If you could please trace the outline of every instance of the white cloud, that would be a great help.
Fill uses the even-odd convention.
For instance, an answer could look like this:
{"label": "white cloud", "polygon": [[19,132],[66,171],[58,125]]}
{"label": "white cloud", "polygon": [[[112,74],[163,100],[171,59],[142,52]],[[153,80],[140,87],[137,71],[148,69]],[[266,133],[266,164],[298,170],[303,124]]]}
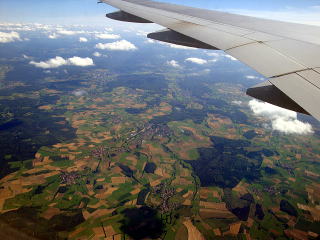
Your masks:
{"label": "white cloud", "polygon": [[178,49],[191,50],[195,50],[196,48],[185,46],[175,44],[171,44],[165,43],[165,45],[167,45],[171,47],[172,48]]}
{"label": "white cloud", "polygon": [[53,33],[48,36],[50,39],[57,39],[58,37],[59,36],[55,33]]}
{"label": "white cloud", "polygon": [[83,67],[90,66],[94,65],[93,60],[90,58],[86,58],[76,57],[76,56],[71,58],[65,59],[61,57],[57,56],[57,57],[44,61],[39,62],[31,61],[29,64],[33,65],[39,68],[47,69],[52,68],[57,68],[63,66],[69,65],[70,66],[78,66]]}
{"label": "white cloud", "polygon": [[210,52],[206,53],[208,56],[215,57],[217,58],[221,56],[221,54],[216,52]]}
{"label": "white cloud", "polygon": [[28,60],[32,58],[24,54],[23,55],[22,54],[23,58]]}
{"label": "white cloud", "polygon": [[73,35],[86,33],[83,31],[78,31],[68,30],[60,28],[58,28],[57,31],[58,34],[70,36]]}
{"label": "white cloud", "polygon": [[152,44],[156,43],[156,41],[151,39],[147,39],[146,42],[147,43],[151,43]]}
{"label": "white cloud", "polygon": [[233,61],[238,61],[238,60],[230,55],[225,55],[225,57]]}
{"label": "white cloud", "polygon": [[75,35],[76,33],[77,32],[73,31],[61,29],[62,30],[58,30],[58,33],[62,35]]}
{"label": "white cloud", "polygon": [[121,38],[121,36],[116,34],[104,33],[100,33],[102,34],[96,34],[95,37],[101,39],[117,39]]}
{"label": "white cloud", "polygon": [[242,105],[242,101],[239,101],[235,100],[231,102],[233,103],[231,104],[238,105],[240,105],[238,106]]}
{"label": "white cloud", "polygon": [[15,32],[5,33],[7,32],[0,32],[0,43],[7,43],[21,40],[19,33]]}
{"label": "white cloud", "polygon": [[88,39],[84,37],[80,37],[79,40],[79,42],[88,42]]}
{"label": "white cloud", "polygon": [[89,94],[84,90],[78,90],[71,92],[77,97],[83,96]]}
{"label": "white cloud", "polygon": [[173,67],[178,68],[180,67],[179,63],[177,61],[173,60],[169,61],[167,61],[167,64]]}
{"label": "white cloud", "polygon": [[53,58],[48,60],[44,62],[44,61],[39,62],[31,61],[30,64],[40,68],[45,68],[43,69],[52,68],[57,68],[64,65],[67,65],[67,61],[63,58],[58,56],[55,58]]}
{"label": "white cloud", "polygon": [[265,78],[252,75],[248,75],[244,77],[247,79],[252,80],[257,80],[264,81],[265,79]]}
{"label": "white cloud", "polygon": [[313,132],[312,126],[308,123],[301,122],[297,118],[297,113],[292,111],[288,110],[266,103],[255,100],[249,101],[249,106],[255,115],[264,117],[270,120],[272,129],[286,134],[302,134],[300,135],[308,134],[312,134]]}
{"label": "white cloud", "polygon": [[214,59],[208,61],[211,62],[216,62],[224,58],[228,59],[232,61],[239,61],[236,58],[230,55],[224,53],[220,51],[218,52],[207,52],[206,54],[211,57],[214,57]]}
{"label": "white cloud", "polygon": [[208,62],[213,63],[219,62],[218,61],[218,59],[210,59],[212,60],[208,60]]}
{"label": "white cloud", "polygon": [[[151,44],[157,43],[163,45],[165,45],[171,48],[177,49],[188,50],[194,50],[198,49],[196,48],[185,46],[174,44],[169,43],[160,41],[156,41],[152,39],[148,39],[147,38],[146,43],[153,43]],[[142,33],[138,34],[136,35],[142,35]]]}
{"label": "white cloud", "polygon": [[98,52],[94,52],[93,55],[93,56],[97,57],[101,57],[102,55],[102,54]]}
{"label": "white cloud", "polygon": [[258,77],[250,75],[246,76],[247,79],[258,79]]}
{"label": "white cloud", "polygon": [[184,61],[191,62],[197,64],[202,65],[207,63],[207,60],[202,59],[198,58],[188,58]]}
{"label": "white cloud", "polygon": [[[27,24],[23,24],[7,23],[0,23],[0,28],[1,30],[12,31],[34,31],[38,29],[38,27],[34,25]],[[41,30],[40,28],[39,30]]]}
{"label": "white cloud", "polygon": [[108,32],[113,32],[113,28],[112,27],[108,27],[104,29]]}
{"label": "white cloud", "polygon": [[141,36],[146,37],[148,34],[149,33],[141,30],[138,30],[136,33],[137,36]]}
{"label": "white cloud", "polygon": [[96,46],[95,47],[99,49],[106,50],[104,49],[111,50],[126,51],[135,50],[138,48],[133,44],[128,41],[124,40],[120,40],[122,41],[118,41],[110,43],[103,44],[101,43],[96,44]]}
{"label": "white cloud", "polygon": [[67,61],[68,65],[78,66],[83,67],[89,66],[93,66],[94,64],[92,59],[87,57],[88,58],[83,58],[75,56],[73,57],[68,59]]}

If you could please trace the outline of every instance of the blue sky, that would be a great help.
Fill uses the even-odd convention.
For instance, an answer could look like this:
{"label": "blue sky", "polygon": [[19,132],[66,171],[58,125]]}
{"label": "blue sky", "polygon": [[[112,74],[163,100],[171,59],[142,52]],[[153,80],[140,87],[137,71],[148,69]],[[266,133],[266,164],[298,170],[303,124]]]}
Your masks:
{"label": "blue sky", "polygon": [[[0,0],[0,21],[5,22],[29,22],[52,23],[68,23],[73,24],[98,23],[104,19],[104,14],[113,10],[105,4],[97,4],[95,0],[8,0]],[[315,22],[320,22],[320,0],[270,0],[266,1],[248,0],[198,0],[162,0],[162,1],[192,6],[211,9],[217,9],[249,15],[265,17],[276,18],[283,20],[293,21],[298,18],[298,21]]]}

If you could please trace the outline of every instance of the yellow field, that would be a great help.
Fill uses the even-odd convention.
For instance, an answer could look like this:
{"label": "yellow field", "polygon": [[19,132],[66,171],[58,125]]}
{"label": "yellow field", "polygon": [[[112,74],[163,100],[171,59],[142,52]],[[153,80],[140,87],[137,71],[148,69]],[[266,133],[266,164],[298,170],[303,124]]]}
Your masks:
{"label": "yellow field", "polygon": [[183,222],[185,223],[183,223],[186,227],[188,231],[188,240],[205,240],[205,239],[198,229],[193,225],[190,219],[187,220]]}
{"label": "yellow field", "polygon": [[56,208],[49,208],[44,212],[42,213],[42,217],[48,220],[52,218],[52,217],[61,213],[60,209]]}
{"label": "yellow field", "polygon": [[96,218],[111,214],[115,209],[98,209],[92,213],[90,214],[87,210],[83,209],[82,211],[83,215],[86,220],[90,218]]}
{"label": "yellow field", "polygon": [[234,215],[229,211],[226,209],[211,209],[203,208],[201,209],[200,210],[200,215],[202,219],[216,218],[219,219],[219,218],[224,219],[230,219],[235,218],[235,215]]}
{"label": "yellow field", "polygon": [[111,180],[112,183],[115,184],[121,184],[126,182],[126,177],[112,177]]}
{"label": "yellow field", "polygon": [[235,223],[230,225],[230,234],[235,235],[237,235],[239,233],[241,225],[241,222],[237,223]]}

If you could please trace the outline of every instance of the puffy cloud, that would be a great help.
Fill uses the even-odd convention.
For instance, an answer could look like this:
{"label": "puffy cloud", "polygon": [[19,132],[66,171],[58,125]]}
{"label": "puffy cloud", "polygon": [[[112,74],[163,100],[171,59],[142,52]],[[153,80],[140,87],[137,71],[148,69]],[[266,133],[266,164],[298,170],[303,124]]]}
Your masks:
{"label": "puffy cloud", "polygon": [[57,56],[57,57],[44,61],[39,62],[31,61],[29,64],[33,65],[39,68],[47,69],[52,68],[56,68],[67,65],[74,66],[78,66],[83,67],[90,66],[94,65],[93,60],[90,58],[86,58],[76,57],[76,56],[71,58],[65,59],[61,57]]}
{"label": "puffy cloud", "polygon": [[202,59],[198,58],[188,58],[184,61],[191,62],[197,64],[202,65],[207,63],[207,60]]}
{"label": "puffy cloud", "polygon": [[67,61],[67,64],[70,65],[84,67],[89,66],[93,66],[94,64],[92,59],[87,57],[88,58],[83,58],[75,56],[71,58],[70,57]]}
{"label": "puffy cloud", "polygon": [[79,40],[79,42],[88,42],[88,39],[84,37],[80,37]]}
{"label": "puffy cloud", "polygon": [[23,58],[28,60],[32,58],[24,54],[23,55],[22,54]]}
{"label": "puffy cloud", "polygon": [[167,61],[167,64],[173,67],[178,68],[180,67],[179,63],[177,61],[173,60],[169,61]]}
{"label": "puffy cloud", "polygon": [[57,39],[58,37],[59,36],[55,33],[53,33],[48,36],[50,39]]}
{"label": "puffy cloud", "polygon": [[83,96],[89,94],[84,90],[77,90],[72,92],[74,96],[75,95],[77,97]]}
{"label": "puffy cloud", "polygon": [[7,43],[21,40],[19,33],[15,32],[5,33],[7,32],[0,32],[0,43]]}
{"label": "puffy cloud", "polygon": [[95,37],[101,39],[118,39],[122,37],[119,35],[107,33],[102,33],[100,34],[96,34]]}
{"label": "puffy cloud", "polygon": [[278,118],[273,121],[272,124],[273,129],[279,131],[279,132],[283,132],[287,134],[302,134],[300,135],[308,134],[312,134],[313,132],[312,126],[308,123],[305,123],[300,121],[296,119],[290,119]]}
{"label": "puffy cloud", "polygon": [[312,134],[313,132],[312,126],[308,123],[301,122],[297,118],[297,113],[292,111],[288,110],[266,103],[255,100],[249,101],[249,106],[255,115],[264,117],[270,120],[272,129],[286,134],[302,134],[300,135],[308,134]]}
{"label": "puffy cloud", "polygon": [[40,68],[45,68],[43,69],[52,68],[57,68],[64,65],[67,65],[67,61],[63,58],[58,56],[55,58],[53,58],[48,60],[44,62],[44,61],[39,62],[31,61],[30,64]]}
{"label": "puffy cloud", "polygon": [[95,47],[99,49],[105,50],[105,49],[109,50],[113,50],[124,51],[136,50],[138,48],[135,45],[130,42],[125,40],[120,40],[122,41],[118,41],[110,43],[102,44],[104,43],[97,43]]}
{"label": "puffy cloud", "polygon": [[102,54],[98,52],[94,52],[93,55],[93,56],[97,57],[101,57],[102,55]]}

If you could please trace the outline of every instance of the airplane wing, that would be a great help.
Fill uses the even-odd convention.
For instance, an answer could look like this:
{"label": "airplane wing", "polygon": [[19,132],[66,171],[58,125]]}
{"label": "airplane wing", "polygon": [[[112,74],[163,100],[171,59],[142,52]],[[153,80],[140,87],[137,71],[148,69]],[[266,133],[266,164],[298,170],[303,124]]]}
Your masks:
{"label": "airplane wing", "polygon": [[121,21],[145,23],[156,23],[167,28],[161,31],[149,34],[148,37],[165,42],[200,48],[221,50],[243,62],[266,77],[268,81],[248,89],[247,94],[256,98],[287,109],[311,115],[320,121],[320,27],[284,22],[263,19],[195,8],[145,0],[101,0],[105,3],[119,9],[118,12],[107,14],[107,17]]}

